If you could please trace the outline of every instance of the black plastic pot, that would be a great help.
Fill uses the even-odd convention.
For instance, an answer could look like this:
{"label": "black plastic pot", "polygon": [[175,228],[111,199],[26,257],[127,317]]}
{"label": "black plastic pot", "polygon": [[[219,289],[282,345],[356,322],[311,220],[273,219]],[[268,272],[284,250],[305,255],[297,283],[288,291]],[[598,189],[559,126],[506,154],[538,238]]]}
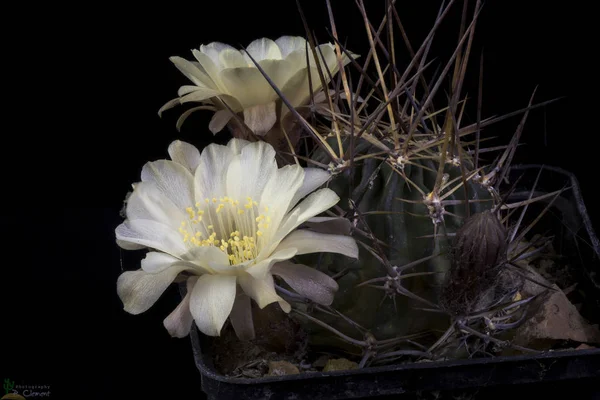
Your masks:
{"label": "black plastic pot", "polygon": [[[202,387],[209,400],[248,399],[349,399],[429,391],[493,386],[512,384],[523,384],[597,378],[600,386],[600,349],[549,351],[544,354],[434,362],[425,362],[324,373],[316,372],[287,376],[252,379],[227,377],[218,373],[213,365],[208,338],[193,329],[190,335],[196,364],[202,376]],[[557,242],[562,254],[572,258],[572,264],[581,277],[580,286],[586,291],[590,310],[600,310],[600,244],[594,232],[582,198],[577,180],[572,174],[557,168],[545,167],[535,191],[547,193],[568,186],[569,190],[563,193],[552,205],[552,215],[558,218],[547,218],[557,237]],[[511,200],[526,200],[541,166],[525,165],[512,167],[511,177],[523,175],[521,181],[522,191],[516,190]]]}

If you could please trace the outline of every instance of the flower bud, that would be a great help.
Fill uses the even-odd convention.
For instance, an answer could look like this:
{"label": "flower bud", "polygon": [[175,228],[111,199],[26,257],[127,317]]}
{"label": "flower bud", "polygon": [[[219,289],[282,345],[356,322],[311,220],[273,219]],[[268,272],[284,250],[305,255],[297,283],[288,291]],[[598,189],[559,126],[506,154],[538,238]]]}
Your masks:
{"label": "flower bud", "polygon": [[442,305],[449,311],[458,314],[467,313],[474,308],[481,298],[495,283],[502,265],[506,258],[507,250],[507,233],[498,218],[491,211],[485,211],[474,215],[467,219],[461,228],[457,231],[453,244],[451,269],[446,283],[442,291]]}

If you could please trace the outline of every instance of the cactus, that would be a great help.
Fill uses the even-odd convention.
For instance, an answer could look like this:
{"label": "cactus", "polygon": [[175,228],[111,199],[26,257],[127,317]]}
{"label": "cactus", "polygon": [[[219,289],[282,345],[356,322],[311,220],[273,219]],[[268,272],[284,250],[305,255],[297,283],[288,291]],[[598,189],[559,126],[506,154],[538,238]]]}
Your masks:
{"label": "cactus", "polygon": [[[421,159],[416,158],[409,164],[400,166],[368,157],[352,171],[348,169],[338,174],[330,183],[330,187],[342,198],[341,205],[353,205],[345,212],[359,231],[367,231],[382,243],[380,247],[387,262],[400,273],[401,285],[412,293],[432,303],[436,303],[450,267],[451,236],[445,234],[454,234],[467,216],[465,205],[465,192],[455,186],[462,186],[460,168],[450,163],[443,165],[445,185],[440,193],[442,196],[454,189],[444,200],[449,206],[436,206],[431,204],[428,197],[435,185],[439,161],[435,159]],[[396,289],[390,286],[390,276],[383,273],[385,269],[372,244],[363,241],[371,250],[363,249],[358,261],[338,281],[340,289],[333,307],[382,339],[411,334],[427,329],[440,328],[447,324],[447,318],[435,318],[435,314],[424,317],[423,312],[415,309],[415,300],[405,296],[397,296]],[[468,180],[467,185],[469,195],[468,214],[475,214],[490,210],[494,205],[489,191],[478,183]],[[339,257],[324,255],[320,267],[333,276],[346,268],[347,261]],[[356,157],[372,154],[379,150],[364,140],[360,140],[356,150]],[[322,152],[317,152],[313,159],[320,162],[325,161]],[[419,260],[423,261],[404,270],[403,267]]]}
{"label": "cactus", "polygon": [[5,394],[9,394],[13,389],[15,384],[14,381],[9,380],[11,379],[6,378],[4,381],[3,387],[5,391]]}
{"label": "cactus", "polygon": [[[366,72],[368,60],[363,66],[353,61],[361,79],[370,83],[369,92],[361,103],[346,74],[342,74],[343,89],[331,96],[329,109],[321,111],[312,124],[296,113],[313,139],[314,149],[302,155],[300,146],[296,146],[298,159],[328,170],[334,175],[328,184],[341,198],[337,212],[329,216],[349,219],[352,234],[362,246],[359,261],[352,263],[335,255],[326,254],[297,256],[303,264],[312,265],[336,278],[340,288],[331,307],[327,309],[303,301],[296,304],[297,319],[310,331],[312,344],[356,353],[356,346],[362,347],[362,365],[394,359],[386,356],[415,355],[431,358],[463,356],[457,343],[468,341],[455,332],[465,332],[476,341],[484,335],[479,331],[501,314],[506,323],[497,325],[507,328],[518,326],[519,318],[505,318],[505,307],[514,303],[523,279],[508,267],[515,254],[508,251],[519,246],[514,241],[519,226],[509,229],[507,216],[500,211],[508,191],[501,185],[507,173],[532,104],[520,111],[522,120],[510,142],[491,163],[482,161],[481,129],[503,118],[481,120],[481,94],[478,100],[478,120],[469,125],[462,125],[466,100],[460,101],[461,91],[475,25],[481,5],[478,0],[471,22],[463,15],[459,45],[439,76],[429,85],[423,71],[433,33],[449,9],[442,8],[432,30],[403,74],[391,58],[392,51],[377,52],[375,39],[369,36],[378,81],[374,83]],[[438,90],[447,77],[451,88],[446,108],[437,109],[432,105]],[[339,56],[347,52],[337,41]],[[360,1],[359,7],[367,22],[366,10]],[[524,307],[531,299],[515,301]],[[381,26],[392,24],[388,18]]]}
{"label": "cactus", "polygon": [[[281,280],[275,281],[278,294],[293,305],[292,316],[309,334],[311,345],[326,347],[326,351],[360,355],[359,367],[395,361],[400,356],[434,359],[488,354],[489,346],[511,347],[505,336],[527,319],[537,296],[522,298],[520,291],[528,274],[514,264],[551,243],[546,236],[527,243],[526,236],[563,191],[534,196],[535,184],[527,200],[506,204],[514,187],[506,187],[508,172],[530,111],[552,101],[533,105],[533,95],[526,107],[507,116],[481,119],[481,77],[477,103],[477,119],[466,124],[467,99],[462,99],[462,89],[482,1],[477,0],[471,19],[465,1],[457,47],[450,58],[441,65],[440,73],[429,74],[428,50],[440,24],[454,3],[442,6],[430,33],[417,50],[410,45],[392,1],[375,36],[362,0],[357,0],[371,48],[362,63],[338,41],[332,9],[328,7],[339,65],[345,58],[358,74],[358,79],[341,67],[333,89],[311,94],[311,106],[295,108],[255,59],[250,59],[290,111],[288,119],[273,128],[277,140],[257,137],[236,115],[229,126],[235,136],[253,140],[267,140],[279,152],[278,162],[328,169],[332,176],[327,184],[341,199],[334,211],[327,212],[330,219],[308,220],[304,228],[339,231],[352,235],[361,246],[358,261],[331,253],[297,255],[294,262],[312,266],[334,278],[340,287],[331,306],[311,302]],[[484,148],[483,129],[514,114],[522,117],[507,146]],[[393,57],[399,50],[393,40],[395,30],[400,29],[412,59],[403,72]],[[544,199],[550,203],[528,224],[523,223],[528,204]],[[308,44],[307,53],[317,57],[315,36],[307,29]],[[318,65],[318,79],[332,75],[327,65]],[[380,38],[383,31],[390,35],[386,49]],[[523,347],[511,346],[520,351],[531,351]],[[447,94],[440,88],[448,83]]]}

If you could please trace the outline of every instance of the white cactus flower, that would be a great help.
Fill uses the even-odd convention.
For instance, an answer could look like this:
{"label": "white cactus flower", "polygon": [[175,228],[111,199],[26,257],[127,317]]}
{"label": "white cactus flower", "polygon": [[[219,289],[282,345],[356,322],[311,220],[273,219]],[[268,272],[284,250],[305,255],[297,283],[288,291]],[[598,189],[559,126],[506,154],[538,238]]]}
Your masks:
{"label": "white cactus flower", "polygon": [[116,228],[117,244],[126,249],[150,248],[139,270],[124,272],[118,279],[117,290],[127,312],[138,314],[150,308],[172,282],[179,276],[187,277],[188,292],[183,301],[163,323],[173,336],[182,337],[188,334],[194,320],[204,334],[218,336],[229,315],[236,333],[242,338],[252,338],[254,334],[250,311],[250,299],[254,300],[260,308],[277,301],[285,312],[290,312],[290,305],[275,293],[273,274],[278,275],[297,292],[321,304],[331,304],[337,285],[333,279],[315,269],[288,261],[296,255],[318,252],[334,252],[356,258],[358,254],[356,242],[349,236],[322,233],[296,228],[340,201],[329,188],[316,189],[328,180],[330,175],[324,170],[293,165],[277,168],[273,146],[263,142],[252,143],[239,139],[232,139],[227,146],[211,144],[200,153],[194,146],[180,141],[173,142],[168,149],[171,159],[147,163],[143,168],[140,182],[136,184],[127,202],[125,222]]}
{"label": "white cactus flower", "polygon": [[[245,124],[257,135],[265,135],[277,121],[278,116],[282,117],[288,112],[276,93],[245,51],[251,55],[294,107],[307,104],[310,98],[309,77],[310,71],[313,94],[321,90],[321,82],[312,52],[308,47],[309,72],[306,53],[306,41],[303,37],[283,36],[275,41],[265,38],[253,41],[244,51],[240,51],[226,44],[216,42],[200,46],[199,50],[191,50],[197,62],[191,62],[180,57],[170,57],[171,61],[194,85],[181,86],[178,93],[179,97],[167,102],[158,113],[182,103],[193,102],[211,103],[218,110],[214,115],[209,125],[210,132],[216,133],[222,129],[233,116],[222,103],[225,102],[235,112],[243,112]],[[335,49],[331,43],[318,45],[317,56],[327,84],[330,80],[329,71],[333,77],[338,72],[339,66]],[[342,62],[344,66],[351,61],[347,56],[343,55]],[[185,119],[191,112],[187,112],[181,117]]]}

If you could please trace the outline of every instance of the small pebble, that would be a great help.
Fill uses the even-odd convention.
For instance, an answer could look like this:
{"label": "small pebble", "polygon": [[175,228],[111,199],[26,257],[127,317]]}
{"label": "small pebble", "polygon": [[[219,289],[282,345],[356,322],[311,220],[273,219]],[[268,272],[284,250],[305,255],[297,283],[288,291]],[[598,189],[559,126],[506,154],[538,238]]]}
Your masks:
{"label": "small pebble", "polygon": [[281,376],[299,374],[300,372],[296,366],[286,361],[269,361],[268,365],[269,367],[268,376]]}
{"label": "small pebble", "polygon": [[345,370],[357,369],[359,365],[355,362],[350,361],[344,358],[341,359],[332,359],[328,360],[322,372],[338,371]]}

